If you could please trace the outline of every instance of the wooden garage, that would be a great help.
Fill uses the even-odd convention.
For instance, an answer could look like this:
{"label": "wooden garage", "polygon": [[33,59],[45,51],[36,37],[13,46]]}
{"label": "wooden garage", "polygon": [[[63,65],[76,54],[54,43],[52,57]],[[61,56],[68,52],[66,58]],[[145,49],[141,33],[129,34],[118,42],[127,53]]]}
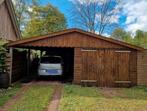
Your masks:
{"label": "wooden garage", "polygon": [[73,83],[78,84],[90,84],[102,87],[106,87],[125,86],[133,86],[137,84],[137,52],[143,50],[142,48],[135,46],[119,41],[109,38],[98,35],[78,29],[70,29],[58,32],[47,35],[30,38],[13,42],[7,45],[12,49],[17,48],[37,49],[46,48],[51,48],[56,51],[57,47],[62,53],[63,48],[65,50],[64,53],[66,52],[65,48],[69,49],[69,48],[73,49],[74,53],[73,54],[74,59],[73,60]]}

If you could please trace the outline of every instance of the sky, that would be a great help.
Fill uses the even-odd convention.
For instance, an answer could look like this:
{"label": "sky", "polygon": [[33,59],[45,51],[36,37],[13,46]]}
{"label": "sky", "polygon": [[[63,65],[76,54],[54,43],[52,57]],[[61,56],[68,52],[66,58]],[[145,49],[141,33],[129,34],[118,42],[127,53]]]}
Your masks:
{"label": "sky", "polygon": [[[137,30],[139,29],[145,31],[147,31],[147,0],[122,0],[123,2],[119,5],[123,8],[120,14],[118,15],[117,20],[118,26],[122,28],[127,31],[129,31],[133,33]],[[71,20],[71,16],[70,11],[72,7],[72,5],[74,1],[75,0],[42,0],[41,3],[44,4],[50,3],[54,6],[58,8],[65,16],[67,20],[68,24],[68,28],[74,27],[74,26]],[[105,32],[105,35],[110,35],[110,33]],[[83,0],[79,0],[80,2],[85,1]]]}
{"label": "sky", "polygon": [[[119,0],[121,1],[119,5],[122,9],[120,13],[115,17],[114,16],[113,22],[114,22],[118,24],[118,27],[122,28],[126,31],[128,31],[132,33],[133,34],[135,34],[136,30],[141,29],[139,30],[147,31],[147,0]],[[59,11],[63,13],[65,16],[67,21],[68,27],[69,28],[74,28],[75,26],[75,24],[71,21],[74,21],[70,18],[72,17],[71,11],[73,7],[73,3],[76,1],[78,1],[82,3],[87,0],[40,0],[40,3],[43,5],[45,5],[49,3],[55,7],[57,7]],[[112,31],[108,31],[104,32],[103,36],[110,36],[113,30]],[[95,1],[104,1],[102,0],[91,0],[92,2]],[[13,0],[14,3],[15,0]]]}
{"label": "sky", "polygon": [[73,26],[72,20],[71,19],[71,15],[70,11],[73,5],[71,1],[69,0],[44,0],[40,1],[42,3],[40,4],[45,4],[49,3],[58,8],[58,10],[64,14],[66,18],[68,24],[68,28],[72,28]]}

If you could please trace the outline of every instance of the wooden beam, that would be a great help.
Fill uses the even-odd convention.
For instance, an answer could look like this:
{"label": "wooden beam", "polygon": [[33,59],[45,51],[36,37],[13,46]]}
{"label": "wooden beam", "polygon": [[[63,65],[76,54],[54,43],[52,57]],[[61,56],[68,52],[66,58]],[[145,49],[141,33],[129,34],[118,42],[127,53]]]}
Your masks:
{"label": "wooden beam", "polygon": [[115,83],[131,83],[131,81],[115,81]]}
{"label": "wooden beam", "polygon": [[9,51],[11,60],[10,63],[10,68],[9,81],[9,85],[11,85],[12,81],[12,74],[13,62],[13,48],[11,46]]}
{"label": "wooden beam", "polygon": [[30,49],[28,49],[27,58],[27,76],[31,75],[30,74]]}

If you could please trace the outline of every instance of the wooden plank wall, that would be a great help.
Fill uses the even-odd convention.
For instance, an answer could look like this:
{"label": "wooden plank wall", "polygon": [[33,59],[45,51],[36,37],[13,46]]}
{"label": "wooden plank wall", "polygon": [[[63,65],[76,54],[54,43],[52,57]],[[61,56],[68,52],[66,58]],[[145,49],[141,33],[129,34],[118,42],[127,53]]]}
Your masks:
{"label": "wooden plank wall", "polygon": [[36,47],[64,47],[79,48],[79,47],[84,48],[110,48],[123,49],[127,47],[116,44],[103,40],[99,39],[95,37],[93,37],[86,35],[78,33],[75,32],[75,33],[64,34],[59,36],[52,37],[40,40],[30,42],[19,45],[21,46],[21,45],[25,47],[25,46]]}
{"label": "wooden plank wall", "polygon": [[17,40],[17,37],[12,23],[11,18],[9,14],[8,9],[5,2],[3,2],[0,6],[0,36],[1,34],[0,38],[2,38],[8,40],[14,41]]}
{"label": "wooden plank wall", "polygon": [[74,78],[73,82],[76,84],[80,84],[81,82],[81,75],[82,71],[81,73],[82,66],[81,57],[81,48],[75,48],[74,51]]}
{"label": "wooden plank wall", "polygon": [[118,79],[120,81],[129,81],[130,79],[129,71],[130,65],[129,66],[130,58],[130,53],[128,52],[116,52],[117,59],[116,64],[117,65],[116,68],[118,76],[117,80]]}
{"label": "wooden plank wall", "polygon": [[132,83],[132,87],[133,86],[137,85],[137,51],[131,51],[130,56],[130,66],[129,64],[130,68],[130,79]]}
{"label": "wooden plank wall", "polygon": [[147,49],[142,52],[138,52],[137,61],[137,73],[138,77],[137,75],[138,80],[137,78],[138,85],[147,85]]}
{"label": "wooden plank wall", "polygon": [[[108,87],[112,87],[117,86],[115,82],[116,81],[130,81],[132,82],[131,85],[135,85],[136,84],[136,80],[137,72],[135,68],[136,68],[136,56],[134,51],[130,53],[128,52],[115,52],[115,50],[105,49],[99,49],[95,51],[84,51],[84,50],[80,52],[80,49],[76,50],[75,51],[75,64],[74,81],[79,84],[81,81],[82,80],[97,80],[97,86]],[[131,65],[133,66],[130,66]]]}
{"label": "wooden plank wall", "polygon": [[26,55],[26,51],[21,51],[13,50],[13,57],[12,72],[12,82],[17,81],[18,80],[26,74],[26,61],[27,63]]}

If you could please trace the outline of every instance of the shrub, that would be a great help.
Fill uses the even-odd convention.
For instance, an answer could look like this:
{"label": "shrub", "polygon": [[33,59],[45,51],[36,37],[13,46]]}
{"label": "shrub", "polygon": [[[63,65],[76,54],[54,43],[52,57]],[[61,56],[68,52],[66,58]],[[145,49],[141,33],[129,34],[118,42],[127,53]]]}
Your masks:
{"label": "shrub", "polygon": [[0,42],[0,73],[2,73],[6,72],[6,66],[5,62],[6,56],[7,51],[5,45],[7,42],[7,41],[1,39]]}

